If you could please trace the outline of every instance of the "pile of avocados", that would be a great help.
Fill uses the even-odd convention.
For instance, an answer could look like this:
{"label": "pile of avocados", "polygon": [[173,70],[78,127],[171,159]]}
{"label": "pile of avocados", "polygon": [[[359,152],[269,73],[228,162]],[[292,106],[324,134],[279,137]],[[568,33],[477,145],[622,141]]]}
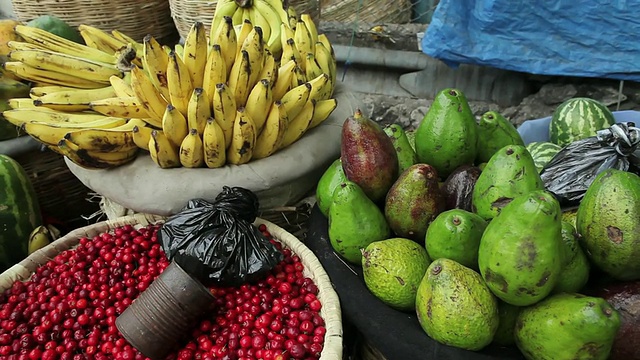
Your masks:
{"label": "pile of avocados", "polygon": [[361,267],[365,284],[371,294],[393,309],[415,314],[425,335],[442,344],[477,352],[492,344],[517,347],[525,358],[535,360],[592,359],[640,359],[640,175],[613,169],[603,170],[593,180],[576,209],[563,209],[556,196],[545,189],[535,162],[514,126],[499,113],[491,111],[476,120],[463,93],[458,89],[448,88],[440,91],[416,131],[406,131],[397,124],[382,126],[358,111],[343,123],[341,154],[325,172],[318,184],[316,194],[318,208],[328,220],[328,237],[333,250],[348,263]]}

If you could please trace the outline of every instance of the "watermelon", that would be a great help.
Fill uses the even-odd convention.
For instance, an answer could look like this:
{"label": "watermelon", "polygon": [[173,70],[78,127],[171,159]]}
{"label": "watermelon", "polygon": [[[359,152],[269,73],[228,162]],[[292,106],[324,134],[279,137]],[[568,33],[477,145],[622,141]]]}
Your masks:
{"label": "watermelon", "polygon": [[562,149],[562,147],[551,142],[532,142],[528,144],[527,143],[526,147],[533,159],[538,172],[540,172],[546,164],[550,162],[553,157]]}
{"label": "watermelon", "polygon": [[39,204],[33,186],[25,171],[19,163],[5,155],[0,155],[0,271],[4,271],[16,263],[24,259],[28,254],[28,242],[31,231],[38,226],[42,225],[42,221]]}
{"label": "watermelon", "polygon": [[554,112],[550,121],[549,136],[551,142],[561,146],[565,146],[574,141],[593,136],[595,136],[597,131],[608,128],[616,122],[611,111],[603,104],[595,100],[588,98],[572,98],[559,105]]}

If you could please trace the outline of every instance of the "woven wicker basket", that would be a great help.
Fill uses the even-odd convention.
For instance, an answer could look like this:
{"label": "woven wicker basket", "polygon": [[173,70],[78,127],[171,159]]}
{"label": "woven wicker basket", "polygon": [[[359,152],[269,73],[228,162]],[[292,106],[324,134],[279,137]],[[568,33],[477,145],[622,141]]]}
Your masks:
{"label": "woven wicker basket", "polygon": [[170,15],[169,6],[166,0],[129,1],[123,0],[12,0],[13,10],[19,21],[28,21],[42,15],[55,15],[73,26],[85,24],[94,26],[106,31],[117,29],[138,41],[142,41],[143,37],[149,33],[157,39],[166,39],[175,36],[175,29]]}
{"label": "woven wicker basket", "polygon": [[322,21],[328,21],[345,22],[347,23],[359,21],[365,23],[388,23],[399,24],[411,22],[411,2],[408,0],[373,0],[361,2],[360,0],[326,0],[322,2]]}
{"label": "woven wicker basket", "polygon": [[[286,247],[299,256],[304,266],[304,275],[312,279],[319,289],[318,299],[322,302],[323,306],[320,313],[325,321],[326,332],[324,346],[320,360],[342,360],[342,329],[341,310],[339,300],[327,274],[316,256],[301,242],[295,237],[273,223],[258,218],[255,222],[256,225],[264,224],[272,235]],[[59,253],[74,247],[78,244],[80,238],[85,237],[90,239],[94,236],[111,230],[119,226],[130,225],[141,227],[151,224],[159,224],[164,221],[164,217],[145,214],[136,214],[136,215],[124,217],[110,221],[105,221],[81,228],[75,230],[45,247],[35,252],[19,263],[0,274],[0,293],[10,288],[15,281],[27,280],[38,267],[53,258]]]}
{"label": "woven wicker basket", "polygon": [[[171,16],[181,37],[185,38],[194,22],[199,21],[205,25],[207,35],[209,33],[210,25],[217,4],[217,0],[169,0]],[[317,22],[320,17],[320,8],[318,0],[289,0],[289,4],[295,8],[298,13],[309,13]]]}

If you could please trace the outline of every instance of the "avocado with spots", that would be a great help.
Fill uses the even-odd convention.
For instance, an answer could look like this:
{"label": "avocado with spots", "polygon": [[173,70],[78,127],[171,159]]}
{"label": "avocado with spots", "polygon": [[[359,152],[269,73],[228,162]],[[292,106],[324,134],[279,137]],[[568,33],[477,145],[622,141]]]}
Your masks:
{"label": "avocado with spots", "polygon": [[526,306],[534,304],[547,296],[555,286],[561,271],[563,257],[562,248],[561,219],[561,210],[558,202],[552,194],[543,190],[537,190],[516,198],[502,209],[501,213],[489,223],[481,238],[478,255],[478,263],[482,276],[493,293],[502,300],[515,306]]}
{"label": "avocado with spots", "polygon": [[562,293],[550,297],[530,307],[524,308],[520,313],[516,322],[515,331],[516,344],[526,359],[531,360],[576,360],[580,359],[597,360],[604,360],[608,359],[616,335],[620,327],[621,322],[619,313],[602,298],[594,297],[571,293]]}
{"label": "avocado with spots", "polygon": [[552,292],[555,293],[560,293],[564,292],[569,293],[579,292],[586,284],[589,279],[590,265],[586,256],[579,244],[577,232],[572,224],[562,220],[562,247],[563,249],[562,274]]}
{"label": "avocado with spots", "polygon": [[499,318],[497,300],[478,273],[450,259],[441,258],[433,261],[428,268],[419,286],[416,298],[416,310],[419,323],[427,335],[439,343],[468,350],[478,351],[491,343],[499,324]]}
{"label": "avocado with spots", "polygon": [[482,115],[478,125],[478,145],[476,163],[488,162],[492,155],[504,146],[511,145],[525,145],[519,133],[513,124],[498,112],[494,111],[488,111]]}
{"label": "avocado with spots", "polygon": [[576,227],[588,257],[594,265],[616,279],[624,281],[640,280],[640,177],[632,173],[614,169],[608,169],[596,176],[580,203],[576,217]]}

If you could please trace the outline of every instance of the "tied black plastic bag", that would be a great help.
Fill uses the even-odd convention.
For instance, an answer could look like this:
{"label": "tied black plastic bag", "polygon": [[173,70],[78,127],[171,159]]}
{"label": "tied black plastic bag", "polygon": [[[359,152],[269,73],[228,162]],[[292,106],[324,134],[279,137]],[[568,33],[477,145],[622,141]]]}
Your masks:
{"label": "tied black plastic bag", "polygon": [[258,197],[249,190],[239,187],[225,187],[213,203],[200,199],[191,200],[181,212],[169,218],[161,227],[159,233],[159,240],[169,260],[175,261],[186,271],[197,278],[205,285],[223,285],[236,286],[262,277],[283,259],[283,255],[253,224],[259,208]]}
{"label": "tied black plastic bag", "polygon": [[576,141],[568,145],[555,155],[543,169],[540,175],[547,190],[555,194],[562,205],[574,205],[582,199],[589,186],[600,172],[610,168],[638,173],[640,162],[640,151],[636,151],[640,138],[640,129],[635,127],[635,123],[627,122],[614,124],[609,128],[598,131],[595,136]]}

